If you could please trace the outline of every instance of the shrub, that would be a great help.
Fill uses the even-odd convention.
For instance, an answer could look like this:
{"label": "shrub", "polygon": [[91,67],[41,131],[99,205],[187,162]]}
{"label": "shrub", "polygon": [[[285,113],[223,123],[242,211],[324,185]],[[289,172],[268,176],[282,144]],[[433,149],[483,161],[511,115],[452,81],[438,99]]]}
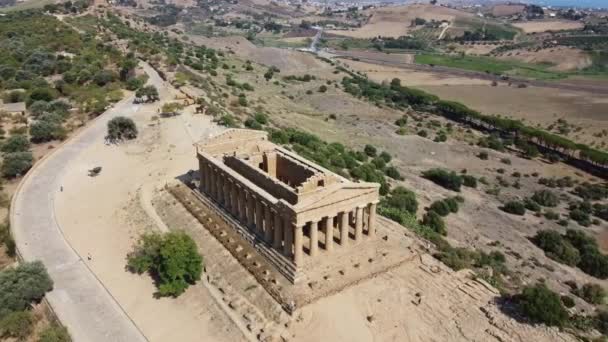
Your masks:
{"label": "shrub", "polygon": [[531,198],[534,201],[540,205],[547,207],[556,207],[559,203],[559,197],[551,191],[549,190],[539,190],[541,191],[536,191]]}
{"label": "shrub", "polygon": [[377,152],[376,148],[374,146],[367,144],[364,148],[364,152],[367,156],[371,157],[375,157]]}
{"label": "shrub", "polygon": [[398,127],[403,127],[407,124],[408,118],[405,114],[404,116],[403,116],[395,121],[395,125],[400,126]]}
{"label": "shrub", "polygon": [[435,138],[434,141],[437,142],[443,142],[447,141],[447,136],[444,132],[440,132]]}
{"label": "shrub", "polygon": [[107,127],[108,133],[106,138],[111,141],[131,140],[136,138],[138,134],[137,128],[135,124],[132,119],[120,116],[112,119],[108,122]]}
{"label": "shrub", "polygon": [[467,187],[473,188],[477,188],[477,180],[474,176],[468,175],[463,175],[461,176],[462,180],[462,184]]}
{"label": "shrub", "polygon": [[15,338],[19,340],[24,340],[29,336],[32,331],[34,321],[31,313],[27,311],[17,311],[9,314],[0,320],[0,337],[10,337]]}
{"label": "shrub", "polygon": [[482,160],[488,160],[489,156],[487,152],[483,151],[478,154],[478,158]]}
{"label": "shrub", "polygon": [[569,318],[568,314],[562,303],[559,295],[547,288],[545,284],[536,284],[538,285],[525,287],[518,299],[518,305],[522,313],[530,320],[537,323],[543,323],[550,326],[563,326]]}
{"label": "shrub", "polygon": [[379,157],[385,161],[387,163],[389,163],[392,159],[392,157],[388,152],[384,151],[380,153]]}
{"label": "shrub", "polygon": [[263,127],[260,123],[255,120],[256,119],[248,118],[244,123],[244,125],[248,128],[252,129],[261,130]]}
{"label": "shrub", "polygon": [[68,332],[67,328],[56,324],[52,324],[47,327],[41,331],[39,338],[39,342],[71,342],[72,340]]}
{"label": "shrub", "polygon": [[559,214],[555,213],[554,211],[548,210],[544,213],[544,217],[549,220],[555,220],[559,219]]}
{"label": "shrub", "polygon": [[268,123],[268,116],[265,114],[261,112],[257,112],[254,116],[255,121],[262,125],[264,125]]}
{"label": "shrub", "polygon": [[4,160],[1,167],[3,176],[10,178],[25,174],[32,166],[33,162],[33,156],[31,152],[16,152],[12,153],[8,153],[4,156]]}
{"label": "shrub", "polygon": [[445,201],[441,200],[432,203],[430,207],[429,206],[429,211],[433,211],[435,212],[439,215],[443,217],[449,215],[451,211],[449,206]]}
{"label": "shrub", "polygon": [[582,226],[587,227],[591,225],[591,221],[590,217],[588,213],[580,209],[575,209],[570,211],[569,216],[571,219],[575,221]]}
{"label": "shrub", "polygon": [[575,306],[575,302],[573,298],[569,296],[565,295],[561,296],[561,298],[563,305],[567,308],[571,308]]}
{"label": "shrub", "polygon": [[417,135],[424,138],[428,137],[428,132],[425,130],[419,130],[417,133]]}
{"label": "shrub", "polygon": [[462,184],[462,178],[457,174],[453,171],[449,172],[445,170],[436,168],[437,169],[431,169],[423,172],[422,176],[427,179],[432,181],[437,184],[447,189],[459,192]]}
{"label": "shrub", "polygon": [[540,212],[541,210],[541,209],[540,205],[533,200],[529,199],[525,199],[524,201],[524,205],[526,209],[535,212]]}
{"label": "shrub", "polygon": [[459,203],[460,203],[464,202],[464,198],[460,197],[461,196],[457,196],[455,197],[451,197],[444,200],[444,201],[447,205],[449,208],[451,213],[457,213],[459,210]]}
{"label": "shrub", "polygon": [[395,208],[399,210],[409,212],[407,213],[415,214],[418,208],[418,204],[415,193],[401,186],[399,186],[390,191],[389,195],[383,200],[382,205],[389,207]]}
{"label": "shrub", "polygon": [[49,102],[43,101],[36,101],[29,106],[28,110],[29,110],[33,117],[37,117],[41,115],[46,112],[50,111],[50,109]]}
{"label": "shrub", "polygon": [[60,122],[56,122],[57,115],[48,116],[43,120],[41,115],[41,120],[38,120],[30,126],[30,130],[31,141],[35,143],[47,142],[47,141],[64,139],[66,135],[65,129],[61,126]]}
{"label": "shrub", "polygon": [[606,295],[605,290],[601,286],[597,284],[587,283],[580,288],[573,291],[573,293],[583,299],[587,302],[591,304],[602,304]]}
{"label": "shrub", "polygon": [[447,233],[445,223],[442,218],[439,214],[433,211],[429,211],[423,216],[422,224],[430,228],[437,233],[445,236]]}
{"label": "shrub", "polygon": [[319,92],[324,93],[326,92],[328,88],[327,87],[326,85],[321,85],[318,90]]}
{"label": "shrub", "polygon": [[218,120],[218,124],[227,127],[238,127],[238,126],[234,117],[228,114],[221,116]]}
{"label": "shrub", "polygon": [[403,178],[397,168],[393,166],[390,166],[385,169],[385,174],[389,177],[396,180],[402,180]]}
{"label": "shrub", "polygon": [[522,216],[525,214],[526,210],[525,206],[522,202],[518,201],[508,201],[504,206],[500,207],[500,209],[508,213],[516,215]]}
{"label": "shrub", "polygon": [[14,268],[6,269],[0,272],[0,318],[5,316],[11,312],[22,311],[28,308],[32,303],[40,301],[48,290],[52,290],[53,284],[44,266],[40,261],[23,263]]}
{"label": "shrub", "polygon": [[144,272],[150,272],[157,282],[159,296],[171,296],[176,297],[183,293],[189,285],[193,284],[200,279],[202,271],[203,260],[197,249],[195,242],[188,235],[183,232],[171,232],[164,235],[155,233],[145,234],[139,239],[138,243],[133,252],[128,255],[128,268],[133,272],[140,274]]}
{"label": "shrub", "polygon": [[549,230],[540,230],[532,239],[533,243],[543,250],[548,257],[554,260],[558,261],[567,265],[574,266],[578,264],[580,260],[580,253],[570,242],[562,237],[557,231]]}
{"label": "shrub", "polygon": [[1,151],[5,153],[24,152],[28,151],[30,147],[30,143],[28,139],[25,135],[13,135],[6,140],[2,146]]}

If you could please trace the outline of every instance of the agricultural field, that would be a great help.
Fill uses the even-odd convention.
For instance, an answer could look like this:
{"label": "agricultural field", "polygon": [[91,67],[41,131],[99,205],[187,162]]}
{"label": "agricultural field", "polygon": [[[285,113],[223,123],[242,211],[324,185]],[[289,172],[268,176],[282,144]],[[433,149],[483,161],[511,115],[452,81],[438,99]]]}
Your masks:
{"label": "agricultural field", "polygon": [[526,33],[537,33],[549,31],[558,31],[575,30],[583,28],[584,24],[581,22],[574,21],[556,20],[534,20],[536,21],[521,22],[513,23],[513,27],[514,26],[522,30]]}

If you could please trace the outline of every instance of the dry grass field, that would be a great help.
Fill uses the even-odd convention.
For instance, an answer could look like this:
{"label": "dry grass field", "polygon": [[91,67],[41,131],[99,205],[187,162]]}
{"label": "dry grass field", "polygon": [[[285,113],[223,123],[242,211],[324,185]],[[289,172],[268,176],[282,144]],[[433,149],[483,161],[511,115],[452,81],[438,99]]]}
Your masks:
{"label": "dry grass field", "polygon": [[422,18],[428,21],[434,20],[439,21],[446,20],[452,22],[457,18],[466,18],[473,17],[473,14],[440,6],[417,4],[413,5],[389,7],[371,10],[363,13],[371,14],[371,17],[367,23],[360,28],[349,30],[332,30],[326,31],[329,33],[357,38],[371,38],[379,36],[390,37],[397,37],[405,35],[415,28],[411,28],[411,22],[416,18]]}
{"label": "dry grass field", "polygon": [[565,47],[562,46],[548,49],[543,49],[539,51],[529,51],[521,49],[510,51],[499,56],[500,59],[512,60],[535,64],[548,63],[555,65],[548,70],[557,71],[566,71],[579,70],[591,66],[592,62],[591,56],[586,52],[580,49]]}
{"label": "dry grass field", "polygon": [[532,87],[521,89],[502,83],[495,87],[484,85],[451,85],[445,86],[421,85],[420,88],[447,99],[461,102],[481,112],[499,114],[523,120],[546,127],[554,123],[559,119],[564,119],[579,128],[578,132],[574,132],[568,136],[576,141],[588,143],[601,143],[602,139],[592,136],[608,128],[608,102],[604,96],[583,92],[571,92],[555,89]]}
{"label": "dry grass field", "polygon": [[508,16],[520,13],[525,10],[525,5],[515,4],[500,4],[492,7],[492,12],[491,10],[492,15],[493,15],[497,17],[502,16]]}
{"label": "dry grass field", "polygon": [[527,22],[513,23],[513,27],[514,26],[521,29],[526,33],[535,33],[549,31],[571,30],[578,29],[582,28],[584,26],[582,22],[571,21],[553,20],[548,20],[546,21],[531,21]]}

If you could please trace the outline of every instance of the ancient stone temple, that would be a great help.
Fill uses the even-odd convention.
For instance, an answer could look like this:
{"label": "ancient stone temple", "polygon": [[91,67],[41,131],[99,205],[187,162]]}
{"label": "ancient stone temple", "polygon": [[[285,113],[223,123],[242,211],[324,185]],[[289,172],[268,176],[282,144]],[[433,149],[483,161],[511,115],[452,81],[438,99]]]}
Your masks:
{"label": "ancient stone temple", "polygon": [[379,196],[379,184],[353,182],[270,142],[266,132],[242,129],[230,129],[196,144],[200,173],[200,191],[213,201],[224,214],[237,221],[267,247],[278,252],[297,268],[308,262],[312,262],[321,255],[326,255],[338,248],[346,248],[360,244],[376,236],[376,207]]}

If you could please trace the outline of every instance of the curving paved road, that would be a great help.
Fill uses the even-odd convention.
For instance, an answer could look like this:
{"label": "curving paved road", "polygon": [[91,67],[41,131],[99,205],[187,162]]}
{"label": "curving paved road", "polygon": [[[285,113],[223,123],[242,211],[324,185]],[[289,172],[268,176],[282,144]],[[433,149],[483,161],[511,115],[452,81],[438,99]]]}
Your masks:
{"label": "curving paved road", "polygon": [[[22,182],[13,199],[10,216],[12,229],[20,255],[27,261],[40,260],[45,264],[54,283],[54,288],[46,297],[60,320],[68,329],[74,341],[89,341],[93,342],[120,341],[130,342],[147,341],[147,339],[65,239],[60,227],[55,219],[53,198],[61,189],[59,177],[73,158],[77,156],[91,144],[104,139],[107,121],[116,116],[129,116],[138,111],[140,106],[132,104],[133,97],[129,97],[118,103],[76,136],[60,147],[49,156],[35,165]],[[145,64],[144,68],[150,77],[149,83],[161,89],[163,82],[155,71]]]}

